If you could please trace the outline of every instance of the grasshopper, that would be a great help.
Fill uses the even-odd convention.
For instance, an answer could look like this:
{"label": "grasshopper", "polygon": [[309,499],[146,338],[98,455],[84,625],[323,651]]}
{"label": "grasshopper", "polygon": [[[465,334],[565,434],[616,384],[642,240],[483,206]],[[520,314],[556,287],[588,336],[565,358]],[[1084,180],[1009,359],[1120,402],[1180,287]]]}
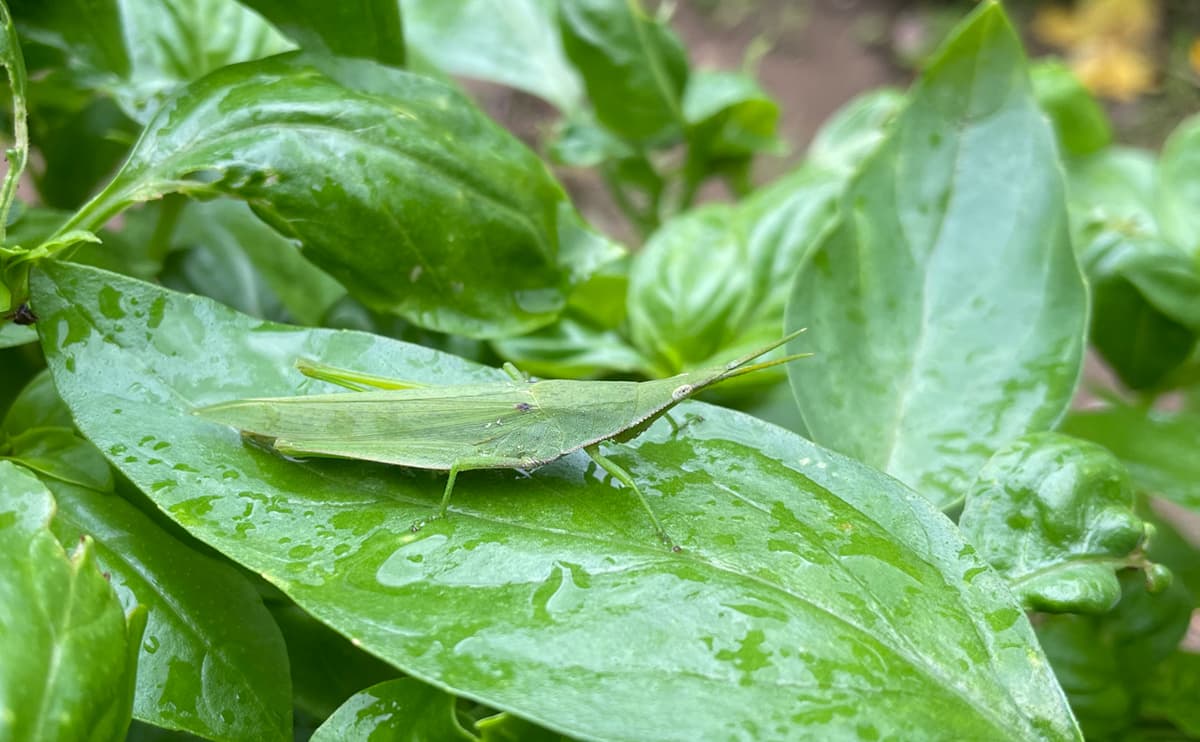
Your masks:
{"label": "grasshopper", "polygon": [[435,518],[445,516],[458,473],[469,470],[503,468],[529,471],[581,449],[597,464],[634,492],[663,540],[677,550],[663,526],[629,473],[600,453],[598,444],[608,441],[624,442],[637,436],[677,404],[715,383],[812,355],[803,353],[750,365],[753,360],[797,337],[801,329],[730,363],[649,381],[531,380],[507,362],[508,381],[440,386],[433,386],[359,373],[302,360],[296,366],[306,376],[346,386],[351,392],[288,397],[235,400],[198,409],[199,416],[240,429],[245,434],[270,441],[273,449],[285,455],[344,458],[448,472],[448,479]]}

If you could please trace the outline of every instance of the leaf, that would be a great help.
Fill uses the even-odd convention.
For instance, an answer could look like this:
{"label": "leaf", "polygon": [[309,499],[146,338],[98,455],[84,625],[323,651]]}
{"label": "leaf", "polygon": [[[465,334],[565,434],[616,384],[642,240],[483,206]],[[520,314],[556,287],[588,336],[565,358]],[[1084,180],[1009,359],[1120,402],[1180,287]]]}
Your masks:
{"label": "leaf", "polygon": [[153,120],[115,181],[78,215],[73,225],[102,222],[129,205],[173,192],[231,195],[250,202],[257,214],[283,234],[301,240],[305,256],[332,275],[368,305],[398,314],[423,327],[475,337],[506,336],[547,324],[562,310],[569,288],[619,252],[617,247],[583,228],[566,195],[536,156],[447,85],[365,61],[286,56],[225,68],[189,86]]}
{"label": "leaf", "polygon": [[0,735],[7,739],[63,739],[122,740],[129,723],[137,649],[145,622],[145,613],[135,610],[127,620],[112,588],[97,568],[93,543],[85,538],[69,559],[48,529],[55,505],[50,493],[32,474],[8,461],[0,461],[0,655],[6,659],[0,666]]}
{"label": "leaf", "polygon": [[405,61],[404,35],[399,0],[341,0],[337,2],[312,0],[239,0],[245,5],[255,10],[304,48],[342,56],[366,58],[394,66],[403,66]]}
{"label": "leaf", "polygon": [[664,22],[647,16],[637,0],[559,0],[559,26],[566,55],[580,75],[598,120],[609,129],[624,138],[637,142],[655,141],[678,135],[684,123],[683,98],[689,74],[686,52],[678,38]]}
{"label": "leaf", "polygon": [[12,459],[43,476],[63,482],[92,488],[102,491],[112,490],[113,484],[112,476],[107,463],[101,454],[90,443],[80,438],[69,428],[45,428],[31,430],[11,436],[8,441],[9,452],[0,458]]}
{"label": "leaf", "polygon": [[1141,491],[1162,496],[1185,507],[1200,511],[1200,463],[1193,454],[1196,440],[1200,440],[1200,416],[1187,412],[1173,413],[1119,405],[1099,411],[1074,411],[1066,418],[1060,429],[1065,433],[1099,443],[1116,455],[1129,470],[1136,488]]}
{"label": "leaf", "polygon": [[1027,609],[1061,613],[1103,613],[1113,608],[1122,592],[1115,572],[1125,567],[1147,566],[1140,552],[1149,527],[1134,512],[1134,495],[1123,465],[1103,447],[1056,433],[1038,433],[1020,437],[993,455],[968,491],[959,524],[964,536],[1009,581],[1011,589]]}
{"label": "leaf", "polygon": [[313,742],[335,742],[354,739],[404,740],[414,742],[449,742],[453,740],[475,740],[458,723],[455,717],[455,697],[412,678],[402,678],[378,684],[358,693],[343,704],[312,736]]}
{"label": "leaf", "polygon": [[[7,5],[0,1],[0,65],[4,66],[9,84],[12,106],[13,137],[11,146],[6,148],[4,156],[7,166],[5,175],[0,186],[0,242],[2,242],[9,219],[9,211],[17,192],[17,188],[28,157],[29,143],[26,116],[27,79],[24,59],[15,26]],[[4,289],[0,285],[0,313],[12,308],[3,293]]]}
{"label": "leaf", "polygon": [[1065,153],[1075,156],[1086,155],[1106,147],[1112,142],[1112,129],[1105,112],[1067,65],[1059,61],[1051,59],[1039,61],[1031,66],[1030,72],[1035,94],[1041,106],[1050,117],[1058,136],[1059,143]]}
{"label": "leaf", "polygon": [[853,173],[864,159],[879,146],[905,101],[904,92],[889,88],[881,88],[861,95],[844,105],[825,121],[814,136],[807,153],[808,162],[819,167],[847,174]]}
{"label": "leaf", "polygon": [[31,326],[16,325],[10,321],[0,321],[0,349],[19,346],[37,341],[37,334],[35,329]]}
{"label": "leaf", "polygon": [[[48,470],[35,467],[59,481],[44,480],[58,504],[52,530],[63,544],[78,543],[85,535],[94,548],[95,560],[128,611],[143,605],[148,619],[141,647],[132,709],[137,719],[211,738],[277,739],[290,737],[290,692],[278,677],[288,666],[279,632],[250,583],[227,565],[197,553],[172,537],[112,490],[112,479],[106,460],[91,443],[75,435],[69,411],[58,396],[48,371],[31,381],[9,408],[2,430],[14,435],[24,430],[52,432],[68,441],[65,450],[47,452]],[[64,453],[89,462],[88,477],[67,478],[58,473],[70,464]],[[31,465],[27,450],[18,445],[16,453],[26,465]]]}
{"label": "leaf", "polygon": [[440,69],[453,75],[495,82],[519,89],[548,101],[565,113],[577,110],[581,104],[582,92],[580,81],[564,55],[557,25],[557,0],[460,0],[451,4],[441,0],[401,0],[409,45]]}
{"label": "leaf", "polygon": [[303,258],[296,246],[262,223],[244,204],[222,200],[189,204],[183,211],[173,237],[175,243],[208,249],[218,254],[229,253],[231,261],[242,264],[247,260],[253,273],[275,295],[291,317],[301,324],[318,325],[333,305],[346,293],[342,286]]}
{"label": "leaf", "polygon": [[1149,595],[1138,576],[1127,575],[1122,578],[1123,595],[1115,610],[1103,616],[1044,616],[1037,622],[1038,636],[1088,739],[1127,738],[1124,734],[1137,723],[1143,694],[1156,692],[1148,683],[1158,666],[1172,656],[1187,627],[1193,601],[1186,590],[1176,584],[1160,595]]}
{"label": "leaf", "polygon": [[570,738],[545,729],[506,712],[482,719],[476,723],[476,727],[480,733],[480,742],[571,742]]}
{"label": "leaf", "polygon": [[762,152],[782,153],[785,145],[776,135],[780,107],[749,75],[725,72],[698,72],[689,77],[682,104],[683,115],[687,125],[688,165],[697,181],[708,175],[717,173],[745,177],[752,155]]}
{"label": "leaf", "polygon": [[1200,691],[1200,655],[1186,650],[1181,650],[1174,653],[1156,667],[1148,680],[1141,703],[1140,710],[1143,715],[1155,720],[1166,720],[1190,737],[1200,736],[1200,714],[1194,701]]}
{"label": "leaf", "polygon": [[292,682],[293,701],[296,707],[318,720],[326,719],[344,702],[364,687],[397,678],[399,671],[355,646],[347,639],[316,620],[294,604],[271,606],[272,615],[282,632],[287,645]]}
{"label": "leaf", "polygon": [[74,84],[112,95],[130,117],[145,125],[177,87],[227,65],[261,58],[291,49],[292,45],[260,17],[234,0],[71,0],[42,3],[38,0],[21,0],[15,11],[32,38],[60,50],[75,74]]}
{"label": "leaf", "polygon": [[836,202],[845,181],[834,174],[814,168],[802,168],[737,205],[707,205],[687,212],[663,225],[632,260],[628,300],[629,334],[637,348],[653,362],[657,375],[666,376],[688,369],[725,362],[780,336],[791,275],[833,222]]}
{"label": "leaf", "polygon": [[1131,235],[1118,229],[1101,229],[1083,248],[1081,260],[1092,287],[1093,313],[1090,335],[1093,344],[1126,385],[1134,389],[1153,388],[1166,380],[1171,373],[1188,359],[1200,333],[1200,269],[1194,259],[1178,247],[1156,238]]}
{"label": "leaf", "polygon": [[148,621],[141,646],[133,711],[137,718],[161,727],[180,730],[210,739],[291,740],[291,691],[287,676],[287,657],[282,636],[252,585],[233,568],[183,545],[118,495],[52,481],[49,485],[60,506],[53,530],[64,544],[86,537],[95,543],[95,557],[125,606],[142,605],[148,610]]}
{"label": "leaf", "polygon": [[[312,615],[414,677],[562,732],[592,738],[641,740],[726,737],[747,733],[764,740],[863,735],[919,737],[932,730],[947,737],[1079,739],[1022,613],[996,575],[968,549],[946,518],[895,481],[747,416],[695,402],[677,408],[683,427],[677,435],[664,421],[627,445],[605,446],[605,453],[629,468],[685,549],[681,556],[659,546],[636,500],[575,455],[533,473],[473,472],[459,476],[451,515],[413,534],[408,525],[427,514],[442,493],[443,476],[357,462],[289,461],[242,442],[236,433],[190,414],[198,406],[245,396],[296,394],[328,387],[298,375],[291,363],[302,356],[377,374],[442,384],[501,379],[503,374],[434,351],[359,333],[285,327],[247,318],[213,302],[81,266],[47,262],[34,274],[35,308],[44,315],[44,348],[59,388],[85,434],[112,457],[121,471],[189,532],[273,583]],[[612,714],[636,701],[639,714]]]}
{"label": "leaf", "polygon": [[587,379],[614,373],[648,375],[653,371],[648,362],[620,333],[571,316],[564,316],[559,322],[528,335],[496,341],[493,345],[500,356],[514,363],[525,373],[545,378],[566,378]]}
{"label": "leaf", "polygon": [[1067,409],[1081,370],[1088,300],[1068,232],[1061,174],[1052,131],[1032,95],[1018,39],[998,3],[985,3],[959,28],[928,67],[882,145],[863,164],[842,201],[840,220],[832,233],[798,273],[788,315],[788,328],[813,327],[802,346],[821,357],[821,363],[793,364],[787,371],[812,439],[890,473],[942,506],[959,501],[975,474],[991,454],[1018,435],[1051,428]]}
{"label": "leaf", "polygon": [[1151,153],[1129,148],[1111,147],[1084,158],[1071,159],[1067,164],[1069,187],[1068,191],[1073,235],[1081,250],[1090,240],[1089,231],[1105,228],[1117,229],[1127,234],[1151,237],[1159,235],[1155,210],[1155,193],[1158,167]]}
{"label": "leaf", "polygon": [[1193,116],[1180,124],[1165,142],[1161,155],[1158,188],[1155,195],[1162,233],[1165,238],[1182,248],[1194,259],[1200,259],[1200,216],[1196,215],[1200,207],[1200,120],[1200,116]]}

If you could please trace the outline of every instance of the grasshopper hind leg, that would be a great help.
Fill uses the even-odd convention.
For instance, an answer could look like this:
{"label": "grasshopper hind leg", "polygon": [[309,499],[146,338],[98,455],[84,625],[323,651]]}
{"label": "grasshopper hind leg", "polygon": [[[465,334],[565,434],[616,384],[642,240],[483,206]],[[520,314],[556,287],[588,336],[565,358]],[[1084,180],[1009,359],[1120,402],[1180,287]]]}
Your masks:
{"label": "grasshopper hind leg", "polygon": [[670,536],[629,473],[618,465],[602,455],[596,445],[584,446],[584,451],[602,468],[633,491],[652,521],[661,540],[670,547],[672,551],[678,552],[682,550]]}

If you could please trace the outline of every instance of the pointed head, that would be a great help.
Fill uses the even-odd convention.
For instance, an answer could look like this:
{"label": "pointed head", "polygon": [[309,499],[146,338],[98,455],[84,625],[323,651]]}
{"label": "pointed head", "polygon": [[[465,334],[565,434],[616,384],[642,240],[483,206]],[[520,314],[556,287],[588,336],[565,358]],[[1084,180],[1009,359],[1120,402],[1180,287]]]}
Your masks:
{"label": "pointed head", "polygon": [[684,382],[672,390],[672,397],[677,401],[687,398],[699,391],[722,381],[812,356],[812,353],[792,354],[773,360],[756,363],[750,362],[789,342],[805,332],[807,328],[800,328],[765,346],[722,366],[691,371],[672,378],[679,379],[683,377]]}

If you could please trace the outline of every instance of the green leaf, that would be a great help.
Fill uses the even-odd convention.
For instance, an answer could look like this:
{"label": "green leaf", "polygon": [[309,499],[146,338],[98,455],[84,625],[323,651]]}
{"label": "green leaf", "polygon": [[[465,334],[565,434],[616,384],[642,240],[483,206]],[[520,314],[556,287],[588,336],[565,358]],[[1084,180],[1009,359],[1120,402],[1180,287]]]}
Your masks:
{"label": "green leaf", "polygon": [[1068,66],[1057,60],[1042,60],[1030,66],[1030,72],[1035,94],[1041,106],[1051,118],[1060,144],[1065,153],[1075,156],[1086,155],[1106,147],[1112,142],[1112,129],[1104,110]]}
{"label": "green leaf", "polygon": [[283,238],[256,218],[245,204],[227,201],[215,201],[189,204],[181,216],[173,237],[175,244],[201,246],[218,253],[229,252],[243,255],[255,272],[293,318],[303,324],[316,325],[346,292],[342,286],[303,258],[295,244]]}
{"label": "green leaf", "polygon": [[617,248],[584,228],[564,192],[536,156],[445,84],[361,60],[303,58],[289,55],[223,69],[191,85],[152,122],[114,182],[78,215],[73,226],[101,223],[130,204],[174,192],[200,194],[223,193],[248,201],[259,215],[283,234],[301,240],[305,254],[370,306],[399,314],[424,327],[476,337],[516,334],[549,323],[563,308],[569,288],[616,254]]}
{"label": "green leaf", "polygon": [[85,537],[69,559],[48,528],[56,506],[49,492],[32,474],[8,461],[0,461],[0,655],[6,660],[0,664],[0,736],[6,739],[52,740],[57,739],[122,740],[129,725],[137,651],[145,621],[145,612],[136,609],[127,620],[113,589],[97,567],[93,541]]}
{"label": "green leaf", "polygon": [[1200,439],[1200,417],[1192,413],[1149,410],[1123,405],[1116,405],[1100,411],[1074,411],[1066,418],[1061,428],[1063,432],[1101,444],[1117,456],[1129,470],[1135,487],[1141,491],[1162,496],[1185,507],[1200,511],[1200,461],[1194,455],[1196,441]]}
{"label": "green leaf", "polygon": [[792,363],[787,371],[812,439],[890,473],[942,506],[959,501],[979,468],[998,448],[1019,435],[1051,428],[1067,409],[1081,369],[1087,318],[1087,295],[1068,232],[1062,178],[1052,131],[1033,98],[1018,38],[998,4],[988,2],[968,18],[930,64],[882,145],[865,162],[844,196],[839,224],[798,274],[788,316],[788,328],[813,327],[798,347],[817,353],[820,363]]}
{"label": "green leaf", "polygon": [[1200,116],[1192,116],[1177,127],[1163,146],[1160,162],[1160,174],[1156,196],[1162,233],[1165,238],[1182,248],[1195,259],[1200,259],[1200,169]]}
{"label": "green leaf", "polygon": [[1140,708],[1142,715],[1151,719],[1166,721],[1179,729],[1191,738],[1200,737],[1200,709],[1194,701],[1200,694],[1200,654],[1180,649],[1155,667],[1144,688]]}
{"label": "green leaf", "polygon": [[776,135],[779,107],[752,77],[744,74],[724,72],[699,72],[690,76],[681,107],[687,126],[685,135],[688,145],[688,168],[693,182],[697,183],[708,175],[723,174],[735,178],[746,178],[753,155],[762,152],[782,153],[785,145]]}
{"label": "green leaf", "polygon": [[[70,263],[46,263],[33,277],[35,308],[44,315],[43,346],[57,383],[81,428],[131,480],[189,532],[278,586],[308,612],[412,676],[565,733],[597,738],[652,740],[750,735],[763,740],[853,736],[1079,739],[1024,617],[1002,582],[967,546],[940,512],[893,480],[753,418],[696,402],[676,408],[683,428],[676,434],[664,420],[630,443],[605,446],[605,453],[630,469],[685,550],[677,555],[659,545],[639,505],[580,456],[570,456],[527,477],[507,470],[460,475],[450,516],[413,533],[408,525],[429,513],[444,487],[444,476],[359,462],[286,460],[242,441],[236,432],[191,415],[197,406],[253,395],[286,395],[329,388],[294,371],[293,360],[303,356],[372,373],[442,384],[505,379],[503,373],[430,350],[360,333],[285,327],[245,317],[215,303]],[[639,714],[613,714],[634,702]]]}
{"label": "green leaf", "polygon": [[1083,248],[1081,260],[1092,287],[1093,309],[1090,337],[1093,344],[1126,385],[1134,389],[1152,388],[1163,382],[1174,370],[1187,361],[1200,333],[1200,268],[1192,257],[1176,246],[1156,238],[1102,228]]}
{"label": "green leaf", "polygon": [[655,141],[678,135],[684,124],[683,99],[689,72],[685,48],[665,22],[647,16],[637,0],[559,0],[559,22],[564,50],[581,77],[597,118],[607,128],[625,138],[637,142]]}
{"label": "green leaf", "polygon": [[844,105],[825,121],[815,135],[808,149],[807,158],[809,162],[819,167],[847,174],[854,172],[865,158],[879,146],[906,99],[903,92],[889,88],[880,88],[857,97]]}
{"label": "green leaf", "polygon": [[287,645],[294,703],[297,708],[318,720],[326,719],[344,702],[364,687],[397,678],[399,671],[367,653],[336,632],[310,616],[297,606],[288,604],[271,606],[272,615],[282,632]]}
{"label": "green leaf", "polygon": [[455,716],[455,697],[413,678],[402,678],[378,684],[364,690],[347,700],[312,736],[313,742],[339,742],[343,740],[403,740],[407,742],[450,742],[454,740],[475,740],[459,724]]}
{"label": "green leaf", "polygon": [[780,336],[791,276],[832,224],[844,179],[826,171],[806,166],[735,206],[709,205],[687,212],[663,225],[632,260],[628,301],[630,336],[643,355],[652,360],[657,375],[665,376],[689,369],[726,361]]}
{"label": "green leaf", "polygon": [[85,536],[94,542],[96,560],[127,607],[140,604],[148,609],[148,622],[141,646],[133,713],[138,719],[166,728],[181,730],[210,739],[291,740],[291,694],[287,676],[288,661],[282,636],[252,585],[231,566],[203,555],[181,543],[118,495],[52,481],[49,485],[60,507],[53,528],[62,543],[72,543]]}
{"label": "green leaf", "polygon": [[9,436],[6,447],[7,453],[0,458],[12,459],[45,477],[102,491],[112,490],[113,480],[107,463],[101,454],[90,443],[76,435],[71,428],[40,428]]}
{"label": "green leaf", "polygon": [[1120,602],[1112,613],[1101,616],[1041,616],[1036,623],[1039,638],[1088,739],[1127,738],[1126,734],[1137,722],[1143,695],[1156,692],[1150,682],[1158,666],[1173,655],[1188,626],[1193,601],[1189,593],[1177,584],[1159,595],[1148,595],[1139,576],[1125,575],[1121,579],[1123,592]]}
{"label": "green leaf", "polygon": [[15,324],[10,321],[0,320],[0,349],[23,345],[37,341],[37,334],[35,329],[31,326],[24,326]]}
{"label": "green leaf", "polygon": [[36,40],[60,50],[76,75],[75,85],[112,95],[127,114],[140,123],[146,123],[177,87],[226,65],[257,59],[288,50],[293,46],[262,18],[234,0],[71,0],[42,3],[38,0],[25,0],[15,9],[24,29]]}
{"label": "green leaf", "polygon": [[501,713],[482,719],[476,723],[476,727],[480,734],[480,742],[571,742],[570,738],[545,729],[539,726],[508,713]]}
{"label": "green leaf", "polygon": [[[281,636],[252,586],[235,570],[180,543],[122,498],[112,494],[112,480],[107,461],[91,443],[75,436],[69,410],[58,396],[48,371],[37,376],[11,405],[0,431],[14,435],[15,451],[21,462],[59,481],[42,480],[52,491],[58,506],[52,529],[62,544],[77,543],[86,535],[93,544],[97,563],[129,611],[140,605],[148,609],[148,622],[140,651],[133,714],[141,720],[211,738],[277,739],[290,737],[290,692],[278,679],[288,666]],[[26,447],[20,445],[21,431],[32,429],[32,433],[52,433],[65,440],[60,450],[46,453],[46,467],[35,466]],[[71,467],[72,456],[87,461],[86,476],[66,477],[60,472]]]}
{"label": "green leaf", "polygon": [[565,58],[557,26],[557,0],[461,0],[451,3],[440,0],[400,0],[404,12],[407,39],[412,48],[443,71],[453,75],[495,82],[522,90],[549,102],[565,113],[577,110],[581,104],[582,90],[578,76]]}
{"label": "green leaf", "polygon": [[1024,436],[1000,449],[986,464],[967,493],[959,525],[965,538],[1010,582],[1011,589],[1027,609],[1052,612],[1102,613],[1111,609],[1120,598],[1121,590],[1116,574],[1121,568],[1146,565],[1140,552],[1148,527],[1134,512],[1134,494],[1124,467],[1112,454],[1098,445],[1055,433],[1038,433]]}
{"label": "green leaf", "polygon": [[493,345],[500,356],[514,363],[525,373],[544,378],[593,378],[611,373],[649,375],[654,371],[648,361],[619,333],[572,316],[564,316],[559,322],[528,335],[496,341]]}
{"label": "green leaf", "polygon": [[1152,155],[1145,151],[1128,148],[1113,147],[1102,150],[1088,157],[1071,159],[1067,164],[1072,230],[1076,243],[1081,250],[1091,239],[1089,231],[1106,228],[1116,229],[1130,235],[1158,236],[1155,195],[1158,167]]}
{"label": "green leaf", "polygon": [[[29,142],[26,115],[27,80],[23,54],[12,17],[6,4],[0,1],[0,64],[5,68],[9,85],[12,104],[11,115],[14,126],[12,144],[5,150],[6,172],[0,187],[0,242],[3,242],[9,217],[9,211],[15,197],[18,185],[28,157]],[[10,308],[5,301],[0,301],[0,313]]]}
{"label": "green leaf", "polygon": [[399,0],[339,0],[335,2],[323,0],[239,0],[242,4],[252,8],[294,40],[303,48],[342,56],[367,58],[393,66],[403,66],[405,61],[404,33]]}

